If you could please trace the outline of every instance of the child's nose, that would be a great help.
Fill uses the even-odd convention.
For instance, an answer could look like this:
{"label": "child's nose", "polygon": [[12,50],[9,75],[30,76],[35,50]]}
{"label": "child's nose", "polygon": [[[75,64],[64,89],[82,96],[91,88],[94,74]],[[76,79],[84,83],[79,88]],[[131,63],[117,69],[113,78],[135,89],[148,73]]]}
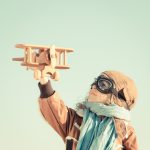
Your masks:
{"label": "child's nose", "polygon": [[96,89],[96,85],[92,85],[91,88],[92,89]]}

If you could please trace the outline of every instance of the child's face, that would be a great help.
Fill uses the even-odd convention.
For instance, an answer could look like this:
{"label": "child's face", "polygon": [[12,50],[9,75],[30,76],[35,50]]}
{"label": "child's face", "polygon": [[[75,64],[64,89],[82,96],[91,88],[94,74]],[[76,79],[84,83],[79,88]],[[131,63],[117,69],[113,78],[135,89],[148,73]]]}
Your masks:
{"label": "child's face", "polygon": [[99,102],[105,104],[107,103],[110,98],[110,94],[104,94],[100,92],[97,90],[95,85],[94,84],[91,88],[90,92],[89,90],[88,101],[91,102]]}

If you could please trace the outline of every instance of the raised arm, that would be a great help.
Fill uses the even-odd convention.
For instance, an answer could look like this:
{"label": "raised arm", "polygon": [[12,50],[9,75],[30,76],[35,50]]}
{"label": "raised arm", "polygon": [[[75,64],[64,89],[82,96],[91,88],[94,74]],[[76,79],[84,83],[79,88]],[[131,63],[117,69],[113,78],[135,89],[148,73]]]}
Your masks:
{"label": "raised arm", "polygon": [[66,135],[67,136],[69,131],[69,127],[73,121],[75,116],[75,111],[71,109],[66,106],[65,105],[63,101],[60,97],[57,92],[54,91],[51,85],[50,79],[49,81],[43,84],[39,83],[39,86],[41,94],[39,100],[40,109],[42,114],[45,119],[54,129],[62,138],[65,142]]}

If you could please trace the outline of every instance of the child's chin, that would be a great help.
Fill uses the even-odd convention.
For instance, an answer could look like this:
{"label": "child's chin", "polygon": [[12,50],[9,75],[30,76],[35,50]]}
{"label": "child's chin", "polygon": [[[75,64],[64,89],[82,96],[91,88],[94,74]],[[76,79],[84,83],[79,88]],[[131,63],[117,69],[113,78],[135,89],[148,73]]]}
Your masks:
{"label": "child's chin", "polygon": [[99,102],[99,101],[93,98],[94,97],[89,97],[88,100],[88,102]]}

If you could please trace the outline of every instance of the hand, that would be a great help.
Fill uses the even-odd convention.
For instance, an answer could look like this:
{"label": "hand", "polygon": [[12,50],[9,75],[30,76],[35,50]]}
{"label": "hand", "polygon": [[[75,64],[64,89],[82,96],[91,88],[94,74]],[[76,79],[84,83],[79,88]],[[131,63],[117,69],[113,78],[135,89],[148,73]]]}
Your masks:
{"label": "hand", "polygon": [[38,57],[36,57],[36,62],[40,65],[37,67],[33,67],[34,73],[34,77],[36,80],[40,80],[43,84],[47,82],[48,81],[47,77],[48,79],[48,76],[53,79],[56,80],[60,79],[59,78],[59,74],[56,70],[55,68],[56,64],[56,57],[51,57],[54,55],[50,54],[52,55],[50,58],[49,54],[50,55],[47,51],[43,51],[43,53],[42,51]]}
{"label": "hand", "polygon": [[46,71],[44,66],[42,67],[34,68],[34,79],[39,80],[42,85],[47,83],[48,81],[49,76],[48,75]]}
{"label": "hand", "polygon": [[40,83],[43,85],[47,83],[48,81],[48,77],[43,77],[45,78],[40,78]]}

